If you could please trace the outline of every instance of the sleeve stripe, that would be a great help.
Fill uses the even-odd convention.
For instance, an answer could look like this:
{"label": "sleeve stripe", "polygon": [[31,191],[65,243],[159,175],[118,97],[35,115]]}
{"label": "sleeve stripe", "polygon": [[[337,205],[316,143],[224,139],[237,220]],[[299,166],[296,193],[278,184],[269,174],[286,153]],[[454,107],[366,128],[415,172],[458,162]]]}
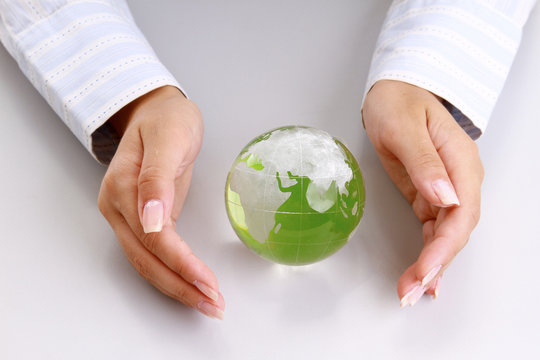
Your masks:
{"label": "sleeve stripe", "polygon": [[[445,58],[445,56],[438,53],[427,48],[400,47],[389,54],[380,62],[374,67],[373,71],[376,75],[380,68],[390,68],[400,66],[403,68],[412,66],[415,63],[421,63],[428,66],[433,73],[443,73],[447,76],[455,79],[461,83],[466,84],[468,88],[475,92],[486,101],[496,101],[498,93],[488,86],[483,81],[479,81],[468,73],[463,71],[453,63]],[[405,57],[407,64],[402,63]],[[412,62],[412,65],[407,63]]]}
{"label": "sleeve stripe", "polygon": [[[8,5],[0,0],[1,9],[0,30],[2,41],[6,43],[25,74],[59,116],[94,157],[103,155],[93,148],[93,133],[99,128],[115,113],[131,101],[161,86],[170,85],[185,93],[173,77],[161,63],[152,49],[133,21],[124,0],[101,1],[97,0],[68,1],[64,0],[19,0]],[[40,5],[46,17],[41,20],[28,8],[27,4]],[[115,148],[112,142],[110,148]]]}
{"label": "sleeve stripe", "polygon": [[513,38],[505,34],[509,32],[513,33],[517,30],[513,27],[506,26],[497,28],[486,22],[482,19],[454,6],[427,6],[429,7],[410,9],[403,14],[388,22],[382,30],[384,32],[408,20],[415,21],[415,17],[432,17],[436,15],[450,17],[472,28],[478,32],[482,33],[494,41],[500,46],[510,51],[516,51],[519,43]]}
{"label": "sleeve stripe", "polygon": [[30,8],[31,12],[35,14],[36,18],[41,19],[42,19],[46,16],[46,12],[45,11],[39,2],[35,0],[27,0],[26,2],[26,6]]}
{"label": "sleeve stripe", "polygon": [[57,9],[46,18],[40,21],[36,22],[22,30],[17,31],[17,27],[13,29],[14,35],[14,41],[18,43],[23,49],[29,49],[34,47],[43,40],[43,34],[42,32],[44,28],[48,29],[48,33],[56,33],[60,31],[76,18],[80,18],[82,14],[86,15],[100,13],[109,13],[116,14],[111,5],[107,1],[93,0],[77,0],[75,1],[68,1],[62,6]]}
{"label": "sleeve stripe", "polygon": [[[104,69],[112,70],[109,79],[113,79],[114,75],[124,71],[129,71],[136,72],[136,68],[129,66],[120,66],[115,68],[114,64],[128,58],[133,60],[133,57],[145,57],[155,59],[141,62],[146,63],[150,66],[159,62],[156,56],[144,46],[137,42],[126,41],[117,43],[113,46],[102,48],[94,53],[76,67],[69,69],[64,76],[53,81],[41,81],[43,95],[48,99],[50,104],[58,113],[62,118],[63,112],[63,108],[62,99],[66,96],[75,92],[80,87],[82,83],[88,83],[100,73]],[[162,71],[166,71],[161,64]]]}
{"label": "sleeve stripe", "polygon": [[[462,36],[461,34],[449,29],[436,26],[427,26],[423,25],[401,32],[397,33],[395,37],[385,39],[375,50],[373,59],[373,63],[379,62],[379,57],[386,56],[388,51],[404,40],[412,40],[409,42],[417,43],[429,41],[428,37],[434,37],[433,41],[445,44],[450,44],[468,57],[471,57],[498,76],[505,77],[509,69],[509,64],[512,60],[512,54],[504,51],[497,51],[494,57],[487,53],[484,48],[477,46],[477,43],[472,42]],[[499,60],[505,61],[503,63]]]}
{"label": "sleeve stripe", "polygon": [[520,27],[524,25],[529,15],[537,0],[479,0],[487,7],[489,7],[499,13],[503,16],[509,18],[513,22]]}
{"label": "sleeve stripe", "polygon": [[[88,121],[84,118],[92,114],[86,113],[89,109],[91,110],[96,108],[96,104],[104,104],[108,103],[115,93],[138,84],[146,79],[153,79],[163,75],[163,66],[157,61],[153,62],[140,62],[135,65],[126,67],[122,70],[118,69],[110,75],[108,81],[100,82],[88,90],[73,103],[68,106],[70,117],[80,120]],[[81,116],[82,112],[86,115]]]}
{"label": "sleeve stripe", "polygon": [[[451,113],[459,113],[480,130],[484,131],[510,69],[521,39],[521,22],[523,11],[519,10],[526,7],[530,10],[534,0],[516,0],[512,2],[505,0],[405,0],[393,2],[381,31],[373,57],[364,96],[376,81],[386,79],[403,81],[423,88],[434,93],[448,102]],[[459,111],[453,112],[456,107]]]}
{"label": "sleeve stripe", "polygon": [[72,114],[73,110],[89,93],[93,91],[101,85],[105,84],[121,71],[129,71],[140,65],[146,65],[150,64],[159,65],[159,60],[153,56],[145,54],[140,54],[131,56],[111,64],[105,68],[102,69],[84,83],[62,98],[61,102],[64,106],[63,113],[63,117],[67,125],[71,128]]}
{"label": "sleeve stripe", "polygon": [[452,89],[452,84],[447,84],[443,82],[439,82],[435,83],[428,73],[425,76],[413,71],[405,71],[399,67],[393,70],[391,69],[385,69],[385,71],[377,74],[377,78],[401,81],[419,86],[428,90],[449,101],[451,101],[454,106],[462,111],[465,115],[471,119],[480,119],[480,121],[474,124],[483,131],[487,125],[487,122],[482,122],[482,113],[486,111],[480,107],[480,111],[469,106],[474,103],[468,96],[472,96],[472,100],[476,98],[468,92],[464,91],[460,94],[456,94]]}
{"label": "sleeve stripe", "polygon": [[57,66],[53,69],[44,74],[44,83],[46,87],[57,82],[65,76],[68,76],[86,61],[95,54],[104,53],[110,48],[120,44],[124,44],[128,42],[141,43],[141,39],[131,34],[119,33],[111,34],[97,39],[62,63]]}
{"label": "sleeve stripe", "polygon": [[[108,89],[109,90],[105,95],[109,96],[110,100],[103,105],[97,108],[97,110],[86,117],[85,111],[87,108],[79,107],[79,113],[75,112],[78,117],[85,117],[88,119],[87,124],[84,128],[82,134],[76,134],[89,149],[92,148],[91,141],[91,134],[112,115],[128,103],[152,90],[165,85],[175,84],[177,82],[172,78],[161,76],[156,76],[156,77],[143,80],[118,94],[118,89],[113,87]],[[95,109],[96,107],[92,105],[91,109]]]}
{"label": "sleeve stripe", "polygon": [[66,41],[78,35],[78,32],[88,25],[97,25],[106,22],[113,22],[124,23],[123,19],[116,15],[108,13],[100,13],[76,20],[69,24],[59,33],[55,33],[32,48],[27,51],[27,59],[30,60],[34,58],[38,58],[44,54],[48,49],[50,47],[57,46]]}

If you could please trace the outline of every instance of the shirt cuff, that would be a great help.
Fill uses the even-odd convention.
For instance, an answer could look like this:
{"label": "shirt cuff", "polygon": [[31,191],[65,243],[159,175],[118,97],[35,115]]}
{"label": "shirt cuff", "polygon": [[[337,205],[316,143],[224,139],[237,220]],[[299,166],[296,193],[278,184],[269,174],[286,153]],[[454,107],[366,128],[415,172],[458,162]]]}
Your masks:
{"label": "shirt cuff", "polygon": [[389,11],[378,40],[372,61],[364,97],[376,81],[384,79],[403,81],[423,88],[443,98],[446,107],[459,123],[473,138],[477,138],[486,128],[493,109],[504,84],[521,39],[521,24],[493,8],[489,6],[487,2],[466,0],[456,1],[394,1]]}
{"label": "shirt cuff", "polygon": [[117,146],[118,138],[111,128],[103,125],[115,113],[127,104],[139,97],[157,88],[167,85],[172,85],[183,91],[175,79],[162,64],[128,13],[122,11],[106,2],[79,1],[69,3],[23,31],[10,38],[10,51],[27,77],[81,142],[99,162],[108,163]]}

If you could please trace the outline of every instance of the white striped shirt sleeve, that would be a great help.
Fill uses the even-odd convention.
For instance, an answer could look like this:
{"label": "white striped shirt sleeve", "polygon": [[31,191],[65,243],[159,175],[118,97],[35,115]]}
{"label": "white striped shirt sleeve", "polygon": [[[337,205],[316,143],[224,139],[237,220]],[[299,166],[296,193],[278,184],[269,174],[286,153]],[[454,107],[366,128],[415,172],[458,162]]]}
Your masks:
{"label": "white striped shirt sleeve", "polygon": [[476,138],[485,131],[491,114],[505,81],[521,40],[522,29],[536,0],[394,0],[389,10],[379,37],[373,57],[366,87],[366,94],[377,80],[385,79],[402,81],[424,88],[443,98],[448,109],[456,119],[472,137]]}
{"label": "white striped shirt sleeve", "polygon": [[[99,155],[98,147],[107,147],[107,144],[96,144],[96,131],[115,113],[125,105],[156,88],[166,85],[181,87],[162,64],[134,22],[124,0],[0,0],[0,39],[10,54],[14,57],[22,71],[59,116],[88,150],[101,162],[109,161]],[[114,137],[109,136],[112,142]]]}

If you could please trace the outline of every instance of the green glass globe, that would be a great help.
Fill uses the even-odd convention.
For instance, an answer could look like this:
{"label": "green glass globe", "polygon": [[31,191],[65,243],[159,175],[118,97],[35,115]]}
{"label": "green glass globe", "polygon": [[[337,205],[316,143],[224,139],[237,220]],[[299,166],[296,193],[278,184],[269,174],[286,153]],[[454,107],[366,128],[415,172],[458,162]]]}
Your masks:
{"label": "green glass globe", "polygon": [[365,194],[361,171],[353,155],[342,143],[324,131],[308,127],[291,126],[274,129],[254,139],[244,148],[235,160],[227,177],[225,195],[227,213],[233,229],[246,246],[262,257],[281,264],[292,265],[305,265],[325,259],[344,246],[359,223],[363,213]]}

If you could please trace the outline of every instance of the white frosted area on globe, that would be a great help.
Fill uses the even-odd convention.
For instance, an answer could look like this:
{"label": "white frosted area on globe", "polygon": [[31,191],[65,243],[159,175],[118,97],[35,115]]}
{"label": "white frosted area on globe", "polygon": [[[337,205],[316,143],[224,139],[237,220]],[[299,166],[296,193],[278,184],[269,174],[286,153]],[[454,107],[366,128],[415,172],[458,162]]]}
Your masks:
{"label": "white frosted area on globe", "polygon": [[317,211],[322,213],[326,211],[331,208],[334,204],[336,200],[336,195],[335,186],[329,186],[327,189],[321,186],[313,183],[309,183],[306,194],[306,198],[310,207]]}
{"label": "white frosted area on globe", "polygon": [[[279,189],[276,177],[268,174],[275,174],[275,171],[271,172],[267,171],[273,169],[265,166],[262,172],[249,168],[245,162],[238,162],[234,170],[231,174],[230,183],[231,190],[239,194],[242,207],[244,211],[245,219],[247,225],[253,238],[262,243],[267,240],[268,232],[275,226],[275,212],[279,207],[290,195],[290,193],[282,193]],[[263,196],[260,195],[264,192]]]}
{"label": "white frosted area on globe", "polygon": [[230,189],[239,194],[241,205],[244,211],[246,224],[250,231],[253,238],[262,243],[267,240],[269,232],[275,225],[275,213],[292,193],[280,191],[276,177],[278,173],[283,188],[293,185],[298,181],[289,178],[289,172],[294,176],[305,176],[311,180],[307,190],[306,197],[311,208],[322,213],[331,208],[335,204],[338,189],[340,194],[347,194],[345,184],[353,178],[352,168],[344,161],[346,155],[329,134],[321,130],[310,128],[295,128],[284,131],[279,129],[271,133],[268,139],[264,139],[251,145],[243,155],[244,159],[250,156],[263,166],[263,170],[256,170],[249,167],[245,161],[239,161],[232,172],[230,180]]}
{"label": "white frosted area on globe", "polygon": [[308,177],[317,188],[326,192],[332,181],[336,180],[340,193],[345,192],[345,183],[351,179],[353,175],[350,167],[344,160],[346,156],[343,151],[329,134],[321,130],[310,128],[296,128],[286,131],[278,130],[273,132],[268,139],[254,144],[248,149],[248,154],[252,154],[261,160],[262,165],[266,168],[271,167],[277,171],[282,179],[286,177],[288,170],[294,175]]}

